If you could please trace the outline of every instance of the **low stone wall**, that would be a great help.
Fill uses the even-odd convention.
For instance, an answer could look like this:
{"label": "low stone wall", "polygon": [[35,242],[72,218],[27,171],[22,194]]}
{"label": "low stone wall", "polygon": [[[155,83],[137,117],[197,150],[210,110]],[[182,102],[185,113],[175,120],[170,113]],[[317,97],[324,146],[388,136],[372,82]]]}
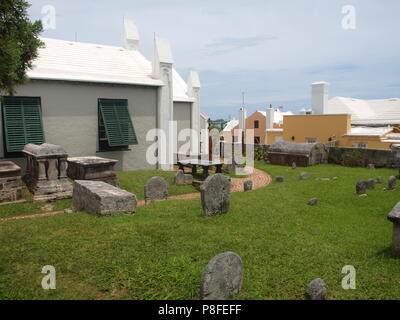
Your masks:
{"label": "low stone wall", "polygon": [[362,167],[366,167],[370,164],[374,164],[376,168],[377,167],[397,168],[400,164],[400,153],[391,151],[392,150],[374,149],[351,148],[347,147],[330,147],[329,149],[328,162],[334,164],[346,166]]}

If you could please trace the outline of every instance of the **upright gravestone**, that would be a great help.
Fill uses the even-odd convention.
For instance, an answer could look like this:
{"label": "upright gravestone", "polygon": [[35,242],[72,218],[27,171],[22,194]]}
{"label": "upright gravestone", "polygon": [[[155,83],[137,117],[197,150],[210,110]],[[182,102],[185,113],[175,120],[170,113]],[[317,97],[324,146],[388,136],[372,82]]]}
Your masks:
{"label": "upright gravestone", "polygon": [[310,282],[308,286],[306,291],[306,295],[309,299],[314,300],[325,300],[327,297],[327,288],[325,283],[323,279],[319,278],[317,278]]}
{"label": "upright gravestone", "polygon": [[175,176],[174,181],[175,185],[179,186],[190,185],[192,184],[193,180],[193,176],[190,174],[185,174],[183,170],[178,170]]}
{"label": "upright gravestone", "polygon": [[151,178],[150,178],[145,185],[144,188],[145,203],[147,204],[158,201],[166,200],[168,196],[168,185],[165,179],[164,179],[160,177],[156,176]]}
{"label": "upright gravestone", "polygon": [[372,170],[375,169],[375,165],[373,164],[368,164],[367,168],[368,166],[368,169]]}
{"label": "upright gravestone", "polygon": [[252,180],[248,180],[243,183],[244,187],[244,191],[246,192],[247,191],[251,191],[253,187],[253,183]]}
{"label": "upright gravestone", "polygon": [[372,179],[368,179],[366,182],[367,189],[375,189],[375,180],[371,178]]}
{"label": "upright gravestone", "polygon": [[230,190],[231,186],[229,180],[221,174],[215,174],[208,177],[204,182],[200,188],[201,194],[201,200],[203,212],[203,216],[213,216],[229,212],[230,198]]}
{"label": "upright gravestone", "polygon": [[207,265],[202,275],[200,293],[201,300],[225,300],[230,298],[235,294],[239,293],[242,286],[243,278],[243,264],[240,256],[233,252],[225,252],[214,257]]}
{"label": "upright gravestone", "polygon": [[392,254],[397,257],[400,257],[400,201],[392,210],[388,215],[388,220],[392,222],[393,223],[392,244]]}
{"label": "upright gravestone", "polygon": [[296,169],[297,167],[296,162],[293,162],[292,165],[292,169]]}
{"label": "upright gravestone", "polygon": [[357,180],[356,187],[356,194],[360,196],[366,194],[366,181],[364,180],[359,180],[358,182]]}
{"label": "upright gravestone", "polygon": [[382,184],[383,183],[383,179],[380,175],[376,180],[377,185],[378,184]]}
{"label": "upright gravestone", "polygon": [[284,177],[282,176],[276,176],[275,181],[280,183],[283,182],[284,182]]}
{"label": "upright gravestone", "polygon": [[315,198],[311,198],[308,202],[308,205],[313,206],[317,204],[318,199],[314,197]]}
{"label": "upright gravestone", "polygon": [[396,187],[397,181],[395,176],[390,176],[388,182],[388,190],[394,190]]}

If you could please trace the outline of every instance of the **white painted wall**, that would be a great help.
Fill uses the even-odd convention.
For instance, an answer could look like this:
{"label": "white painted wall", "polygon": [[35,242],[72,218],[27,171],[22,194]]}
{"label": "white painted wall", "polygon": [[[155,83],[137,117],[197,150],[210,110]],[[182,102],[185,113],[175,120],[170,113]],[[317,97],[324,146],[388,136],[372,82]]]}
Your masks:
{"label": "white painted wall", "polygon": [[[146,149],[153,142],[146,142],[145,138],[148,130],[156,127],[157,97],[157,87],[112,85],[108,85],[54,81],[46,81],[32,80],[17,90],[16,96],[28,96],[41,97],[44,132],[46,142],[63,146],[70,156],[98,156],[120,160],[115,169],[123,170],[156,169],[155,165],[148,164],[146,160]],[[130,146],[131,151],[98,152],[98,98],[128,99],[129,110],[138,140],[138,145]],[[4,158],[3,133],[0,129],[0,156]],[[19,164],[25,166],[24,158],[14,159]]]}

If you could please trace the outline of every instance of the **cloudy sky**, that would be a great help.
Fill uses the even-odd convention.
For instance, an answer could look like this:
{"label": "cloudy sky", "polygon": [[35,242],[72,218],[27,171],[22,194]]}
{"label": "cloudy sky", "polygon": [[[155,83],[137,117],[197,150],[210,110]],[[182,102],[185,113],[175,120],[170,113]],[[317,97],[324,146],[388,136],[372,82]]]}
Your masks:
{"label": "cloudy sky", "polygon": [[[120,46],[122,42],[122,23],[123,17],[135,20],[138,25],[141,38],[140,49],[147,58],[151,59],[154,33],[171,41],[176,68],[186,80],[189,70],[199,71],[202,84],[201,104],[202,110],[213,118],[237,117],[237,112],[242,103],[242,92],[245,92],[245,104],[250,113],[256,109],[263,110],[267,105],[284,106],[284,110],[296,111],[310,105],[310,83],[317,81],[327,81],[331,83],[330,96],[349,96],[368,99],[400,97],[400,4],[400,0],[234,0],[226,1],[160,0],[156,1],[146,0],[28,0],[32,5],[29,12],[32,19],[41,19],[43,6],[52,5],[56,10],[56,28],[47,30],[41,35],[52,38],[74,40],[77,33],[78,41]],[[355,29],[344,29],[341,24],[346,15],[342,10],[347,5],[354,6],[356,15]]]}

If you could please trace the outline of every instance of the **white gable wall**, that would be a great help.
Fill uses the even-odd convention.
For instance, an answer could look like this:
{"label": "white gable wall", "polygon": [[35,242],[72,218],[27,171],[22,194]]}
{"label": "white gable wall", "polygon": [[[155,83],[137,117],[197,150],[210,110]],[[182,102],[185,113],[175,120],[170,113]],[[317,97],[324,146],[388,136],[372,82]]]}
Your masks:
{"label": "white gable wall", "polygon": [[[63,146],[70,156],[97,156],[119,160],[116,166],[117,170],[157,169],[155,165],[150,165],[146,160],[146,150],[152,143],[145,140],[148,129],[156,128],[157,92],[158,87],[109,85],[56,81],[38,81],[31,81],[18,89],[16,96],[24,96],[41,97],[43,127],[46,142]],[[98,98],[127,99],[130,113],[139,144],[129,146],[130,151],[98,152]],[[3,133],[0,129],[0,155],[4,158]],[[24,158],[12,159],[20,165],[25,166]]]}

